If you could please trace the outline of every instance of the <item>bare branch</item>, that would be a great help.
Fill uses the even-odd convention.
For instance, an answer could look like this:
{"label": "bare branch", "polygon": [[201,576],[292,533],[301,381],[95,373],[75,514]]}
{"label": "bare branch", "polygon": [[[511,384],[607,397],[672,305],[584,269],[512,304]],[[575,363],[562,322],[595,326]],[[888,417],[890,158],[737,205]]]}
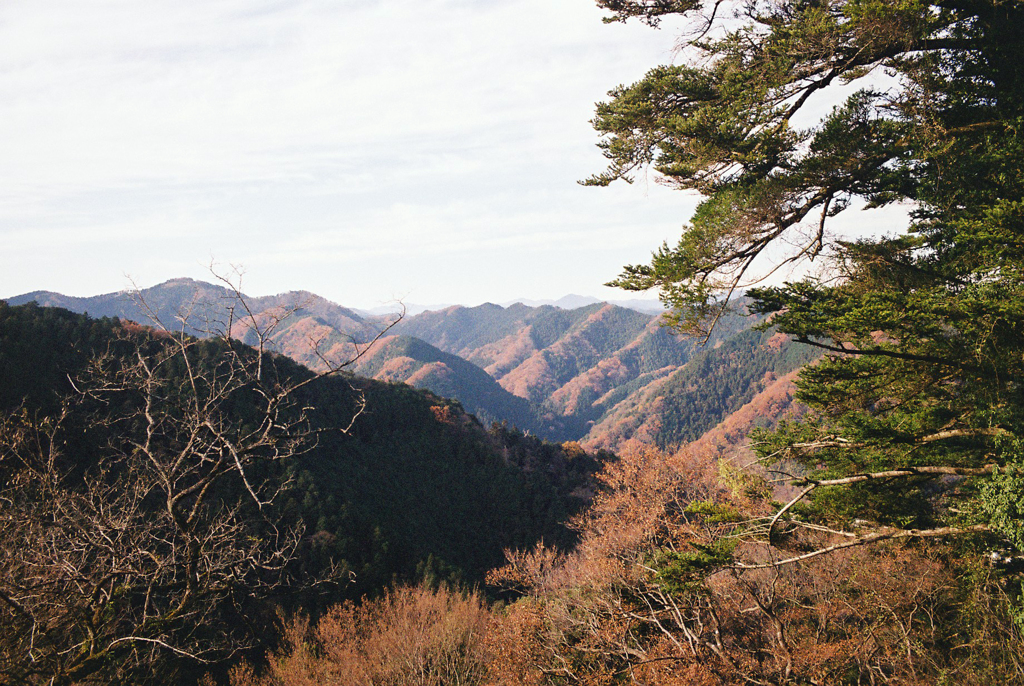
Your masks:
{"label": "bare branch", "polygon": [[[223,623],[232,597],[263,598],[285,583],[303,537],[301,525],[277,528],[267,506],[288,482],[282,475],[255,466],[296,458],[316,444],[318,433],[330,429],[312,426],[309,407],[299,390],[353,362],[335,360],[324,373],[291,373],[268,352],[270,334],[284,321],[277,311],[267,319],[234,288],[240,303],[226,318],[229,325],[237,315],[257,328],[262,351],[232,341],[229,329],[209,343],[185,334],[190,312],[179,313],[182,331],[171,335],[141,293],[138,306],[152,313],[157,329],[123,328],[106,353],[97,357],[71,386],[73,391],[52,417],[37,421],[29,412],[0,417],[0,458],[6,471],[0,486],[0,541],[15,546],[19,554],[0,557],[0,616],[8,625],[0,634],[0,682],[23,683],[56,678],[55,683],[87,682],[113,668],[126,675],[151,672],[163,650],[198,662],[215,661],[251,645],[256,639],[247,623]],[[350,431],[366,406],[366,399],[353,387],[354,410],[339,430]],[[86,460],[67,449],[95,439]],[[364,354],[368,346],[359,345],[355,355]]]}
{"label": "bare branch", "polygon": [[916,476],[991,476],[996,468],[996,464],[990,464],[983,467],[976,468],[944,466],[929,466],[909,467],[877,472],[860,474],[829,480],[814,480],[807,478],[802,479],[803,482],[813,484],[808,490],[821,486],[843,485],[874,480],[911,477]]}
{"label": "bare branch", "polygon": [[910,538],[931,538],[964,535],[974,533],[985,533],[991,531],[990,527],[979,524],[964,528],[950,527],[923,530],[913,529],[909,530],[891,529],[870,533],[852,540],[846,541],[801,555],[767,563],[730,565],[730,569],[766,569],[795,563],[847,548],[874,543],[886,540]]}
{"label": "bare branch", "polygon": [[183,650],[158,639],[136,636],[127,636],[116,639],[109,644],[109,647],[113,647],[116,644],[128,641],[135,642],[144,642],[158,645],[177,654],[191,659],[204,664],[209,664],[209,661],[195,654]]}

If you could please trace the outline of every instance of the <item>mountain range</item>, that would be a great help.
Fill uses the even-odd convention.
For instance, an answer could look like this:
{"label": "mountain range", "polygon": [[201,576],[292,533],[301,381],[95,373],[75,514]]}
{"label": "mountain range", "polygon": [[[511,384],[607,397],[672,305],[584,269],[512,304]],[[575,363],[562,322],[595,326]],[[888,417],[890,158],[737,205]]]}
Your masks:
{"label": "mountain range", "polygon": [[[557,299],[535,299],[517,298],[499,304],[504,307],[519,304],[535,307],[549,305],[563,309],[574,309],[601,302],[605,302],[627,308],[651,314],[661,314],[665,308],[659,301],[644,299],[631,299],[602,301],[594,297],[574,294],[570,294]],[[419,314],[426,311],[434,311],[446,309],[454,305],[450,303],[445,304],[425,305],[414,303],[403,303],[397,301],[368,309],[362,309],[356,308],[355,311],[364,316],[376,316],[390,314],[401,311],[409,315]]]}
{"label": "mountain range", "polygon": [[[262,298],[246,296],[226,286],[176,278],[148,289],[80,298],[40,291],[7,299],[11,306],[31,301],[100,317],[118,317],[201,335],[224,331],[253,346],[262,344],[315,370],[350,359],[347,369],[360,376],[422,388],[457,401],[486,424],[500,421],[551,441],[578,441],[588,448],[616,449],[632,439],[670,447],[694,441],[739,412],[722,436],[737,435],[737,427],[771,423],[790,408],[793,388],[788,380],[794,370],[814,360],[818,353],[769,330],[752,329],[761,319],[744,313],[725,316],[704,346],[663,328],[660,315],[598,301],[575,308],[544,304],[456,306],[404,316],[367,314],[301,290]],[[737,441],[723,439],[714,444],[720,449]],[[570,306],[578,296],[561,301]]]}

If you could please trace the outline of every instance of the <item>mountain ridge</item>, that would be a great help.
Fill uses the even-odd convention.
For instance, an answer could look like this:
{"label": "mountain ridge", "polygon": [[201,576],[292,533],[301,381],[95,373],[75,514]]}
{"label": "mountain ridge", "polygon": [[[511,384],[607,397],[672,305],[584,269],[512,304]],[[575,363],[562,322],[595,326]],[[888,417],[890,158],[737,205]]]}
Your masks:
{"label": "mountain ridge", "polygon": [[550,304],[532,306],[517,301],[506,306],[490,303],[470,307],[459,305],[403,317],[367,316],[304,290],[252,298],[224,286],[181,278],[134,293],[125,291],[84,298],[39,291],[9,299],[12,305],[31,300],[100,316],[116,316],[136,320],[157,319],[198,335],[229,326],[232,336],[250,345],[263,345],[315,370],[331,362],[354,359],[348,370],[358,375],[394,383],[403,383],[455,399],[485,423],[503,422],[552,441],[578,441],[591,448],[613,449],[638,436],[667,448],[693,441],[763,390],[765,374],[783,375],[815,356],[792,352],[796,344],[767,332],[749,331],[760,319],[740,313],[724,316],[706,346],[667,331],[660,317],[600,301],[569,310]]}

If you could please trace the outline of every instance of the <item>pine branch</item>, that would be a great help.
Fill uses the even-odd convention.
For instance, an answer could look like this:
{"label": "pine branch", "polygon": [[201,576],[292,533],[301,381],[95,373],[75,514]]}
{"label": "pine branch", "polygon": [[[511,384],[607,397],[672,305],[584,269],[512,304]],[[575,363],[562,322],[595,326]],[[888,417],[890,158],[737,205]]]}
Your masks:
{"label": "pine branch", "polygon": [[991,531],[988,525],[981,524],[963,528],[949,527],[923,530],[913,529],[908,530],[892,529],[870,533],[860,537],[793,557],[766,563],[729,565],[733,569],[764,569],[773,568],[802,561],[847,548],[874,543],[885,540],[889,540],[909,538],[931,538],[962,535],[974,533],[985,533]]}

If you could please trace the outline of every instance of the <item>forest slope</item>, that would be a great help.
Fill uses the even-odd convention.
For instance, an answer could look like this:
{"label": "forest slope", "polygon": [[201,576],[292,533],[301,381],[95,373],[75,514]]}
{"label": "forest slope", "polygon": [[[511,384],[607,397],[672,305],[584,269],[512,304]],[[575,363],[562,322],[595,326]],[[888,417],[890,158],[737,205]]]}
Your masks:
{"label": "forest slope", "polygon": [[[568,544],[573,538],[562,522],[585,503],[598,462],[582,454],[577,445],[564,449],[508,429],[486,430],[454,402],[406,386],[345,375],[320,379],[300,399],[315,410],[311,418],[316,427],[346,426],[363,396],[367,407],[347,435],[335,431],[322,434],[314,447],[287,464],[281,476],[289,484],[276,503],[285,517],[303,523],[320,562],[331,559],[353,573],[354,585],[344,593],[356,595],[385,585],[395,576],[410,578],[428,562],[468,580],[481,579],[483,572],[501,562],[505,547],[520,547],[542,538]],[[144,335],[114,319],[94,319],[58,308],[27,306],[11,307],[0,301],[0,411],[11,417],[19,409],[44,416],[57,412],[61,399],[86,389],[81,379],[91,359],[124,345],[125,337]],[[273,362],[287,375],[302,378],[310,372],[279,356]],[[110,438],[96,434],[96,446]]]}
{"label": "forest slope", "polygon": [[269,341],[272,348],[313,369],[322,369],[325,359],[353,356],[390,325],[386,338],[377,341],[352,371],[368,378],[409,384],[456,400],[485,423],[504,422],[551,441],[580,440],[591,446],[614,449],[633,437],[663,446],[687,443],[717,424],[770,383],[767,375],[784,375],[815,356],[808,350],[777,337],[747,332],[759,319],[740,315],[725,316],[703,349],[691,339],[672,334],[662,325],[661,317],[606,303],[596,303],[570,310],[547,305],[532,307],[518,303],[505,307],[489,304],[472,307],[455,306],[403,318],[368,317],[304,291],[257,298],[244,297],[251,312],[229,310],[239,295],[229,288],[179,278],[142,291],[132,298],[124,292],[82,299],[41,292],[12,298],[14,303],[31,301],[146,322],[155,315],[167,324],[184,311],[193,316],[185,331],[201,334],[204,320],[221,325],[230,320],[234,336],[253,344],[252,321],[271,329]]}

